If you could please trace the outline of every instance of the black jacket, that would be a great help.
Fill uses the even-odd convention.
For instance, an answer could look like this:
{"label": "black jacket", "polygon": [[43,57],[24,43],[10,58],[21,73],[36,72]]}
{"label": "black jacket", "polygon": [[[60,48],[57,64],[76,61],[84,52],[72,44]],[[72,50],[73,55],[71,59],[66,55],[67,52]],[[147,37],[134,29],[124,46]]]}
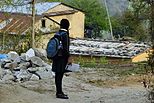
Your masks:
{"label": "black jacket", "polygon": [[59,33],[63,32],[59,39],[62,41],[62,45],[63,49],[59,51],[55,57],[54,56],[52,67],[52,71],[57,72],[63,72],[64,73],[65,72],[65,68],[67,64],[68,60],[68,58],[70,55],[69,50],[70,40],[69,36],[69,32],[65,30],[59,30]]}

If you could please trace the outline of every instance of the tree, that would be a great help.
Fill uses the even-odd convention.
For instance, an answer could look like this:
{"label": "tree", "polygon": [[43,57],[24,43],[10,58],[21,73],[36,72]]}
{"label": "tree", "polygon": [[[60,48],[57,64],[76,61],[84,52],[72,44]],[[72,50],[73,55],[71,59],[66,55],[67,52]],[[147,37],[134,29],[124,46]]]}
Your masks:
{"label": "tree", "polygon": [[84,11],[85,15],[86,15],[85,24],[86,26],[90,26],[94,28],[95,36],[98,37],[100,36],[100,30],[104,30],[102,29],[106,30],[109,29],[109,26],[107,26],[108,23],[106,22],[108,22],[106,18],[107,18],[106,11],[102,4],[97,0],[68,0],[68,2],[67,3],[71,5]]}
{"label": "tree", "polygon": [[135,38],[135,39],[140,41],[144,41],[150,38],[149,27],[148,28],[149,24],[148,22],[150,19],[149,5],[143,0],[128,0],[130,1],[130,5],[127,11],[125,11],[123,15],[119,18],[111,22],[114,22],[111,24],[117,24],[119,23],[118,27],[117,25],[113,25],[114,30],[114,34],[118,35],[117,34],[116,30],[117,31],[121,31],[119,32],[124,34],[124,36],[129,36]]}
{"label": "tree", "polygon": [[129,0],[132,4],[132,5],[134,12],[135,17],[139,19],[149,20],[150,21],[149,25],[150,23],[150,28],[149,31],[150,29],[149,33],[151,36],[151,41],[154,45],[154,28],[153,30],[154,26],[154,0]]}

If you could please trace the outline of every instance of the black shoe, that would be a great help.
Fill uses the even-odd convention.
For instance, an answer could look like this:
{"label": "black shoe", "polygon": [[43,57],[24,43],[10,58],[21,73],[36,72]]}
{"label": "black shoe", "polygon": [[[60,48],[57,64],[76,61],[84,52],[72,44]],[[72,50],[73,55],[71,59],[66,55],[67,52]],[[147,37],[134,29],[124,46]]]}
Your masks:
{"label": "black shoe", "polygon": [[56,95],[61,94],[67,96],[69,96],[63,92],[59,93],[56,93]]}
{"label": "black shoe", "polygon": [[56,98],[65,99],[69,99],[69,97],[67,95],[63,94],[56,94]]}
{"label": "black shoe", "polygon": [[62,92],[63,95],[67,96],[69,95],[65,94]]}

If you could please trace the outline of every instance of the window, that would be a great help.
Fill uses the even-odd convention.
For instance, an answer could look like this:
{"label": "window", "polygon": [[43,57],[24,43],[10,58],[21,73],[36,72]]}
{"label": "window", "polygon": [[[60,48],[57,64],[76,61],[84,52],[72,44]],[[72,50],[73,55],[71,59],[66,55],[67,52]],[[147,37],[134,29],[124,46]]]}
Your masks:
{"label": "window", "polygon": [[46,23],[45,19],[42,19],[42,28],[45,28],[46,27]]}

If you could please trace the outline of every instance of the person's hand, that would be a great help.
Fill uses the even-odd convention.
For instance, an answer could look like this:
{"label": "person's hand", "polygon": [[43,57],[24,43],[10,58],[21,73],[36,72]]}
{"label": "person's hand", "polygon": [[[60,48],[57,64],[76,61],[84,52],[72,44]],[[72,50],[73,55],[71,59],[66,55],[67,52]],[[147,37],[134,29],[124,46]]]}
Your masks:
{"label": "person's hand", "polygon": [[70,56],[68,59],[68,64],[72,64],[73,60],[74,59]]}

